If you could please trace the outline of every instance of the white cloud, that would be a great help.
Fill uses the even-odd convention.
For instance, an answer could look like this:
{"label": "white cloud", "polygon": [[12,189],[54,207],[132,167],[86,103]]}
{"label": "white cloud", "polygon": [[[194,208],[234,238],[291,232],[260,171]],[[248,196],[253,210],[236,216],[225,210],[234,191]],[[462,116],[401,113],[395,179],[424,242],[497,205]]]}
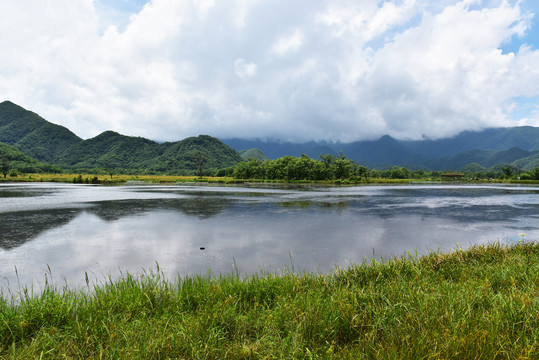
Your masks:
{"label": "white cloud", "polygon": [[0,46],[5,50],[0,58],[0,100],[11,100],[87,138],[109,129],[126,134],[161,140],[177,140],[202,133],[220,137],[276,137],[288,140],[356,140],[389,134],[401,138],[439,137],[450,136],[464,130],[523,123],[538,125],[536,112],[514,120],[515,108],[508,106],[511,99],[521,96],[536,98],[539,94],[539,54],[536,44],[524,44],[517,52],[501,52],[502,45],[532,31],[532,14],[521,10],[522,2],[497,0],[487,1],[369,0],[353,2],[343,0],[307,1],[233,0],[225,2],[206,0],[154,0],[145,5],[138,3],[136,13],[118,20],[92,0],[53,0],[54,5],[35,0],[20,2],[0,0],[0,33]]}
{"label": "white cloud", "polygon": [[280,56],[284,55],[290,51],[297,50],[302,45],[304,36],[302,32],[296,29],[293,34],[280,37],[274,44],[272,48],[272,52]]}
{"label": "white cloud", "polygon": [[243,79],[252,77],[256,75],[257,69],[257,65],[251,62],[247,62],[243,59],[239,58],[234,61],[234,72],[239,78]]}

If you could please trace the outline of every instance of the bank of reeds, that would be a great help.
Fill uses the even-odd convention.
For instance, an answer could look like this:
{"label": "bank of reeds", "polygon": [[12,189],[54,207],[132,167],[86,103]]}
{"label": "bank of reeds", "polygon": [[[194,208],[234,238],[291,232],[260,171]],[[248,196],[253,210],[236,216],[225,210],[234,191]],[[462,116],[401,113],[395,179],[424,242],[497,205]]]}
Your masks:
{"label": "bank of reeds", "polygon": [[512,246],[494,244],[449,252],[365,263],[336,271],[330,275],[310,274],[262,274],[250,277],[232,276],[195,276],[167,282],[158,270],[141,276],[128,276],[86,289],[57,291],[50,286],[37,296],[22,293],[16,303],[6,299],[0,300],[0,357],[7,359],[169,359],[294,359],[298,358],[353,359],[539,359],[539,242],[523,242]]}

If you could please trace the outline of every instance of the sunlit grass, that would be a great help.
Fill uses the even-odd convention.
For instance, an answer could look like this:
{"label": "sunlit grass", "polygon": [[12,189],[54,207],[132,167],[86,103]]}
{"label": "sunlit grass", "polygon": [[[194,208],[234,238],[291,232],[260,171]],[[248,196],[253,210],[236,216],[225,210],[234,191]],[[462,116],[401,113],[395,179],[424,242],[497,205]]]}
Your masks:
{"label": "sunlit grass", "polygon": [[39,173],[35,174],[24,174],[14,177],[9,177],[1,180],[7,181],[28,182],[59,182],[70,183],[75,182],[90,183],[109,184],[116,184],[130,182],[138,182],[159,183],[164,184],[168,183],[189,182],[225,183],[234,183],[236,180],[230,177],[212,177],[184,176],[162,175],[131,175],[121,174],[110,176],[111,175],[79,174],[44,174]]}
{"label": "sunlit grass", "polygon": [[[153,175],[139,175],[117,174],[109,175],[97,174],[47,174],[38,173],[34,174],[21,174],[17,176],[4,178],[0,176],[0,182],[52,182],[98,184],[124,184],[130,182],[139,182],[164,184],[185,183],[191,182],[196,183],[232,184],[253,183],[270,183],[281,184],[285,183],[300,184],[345,185],[364,184],[403,184],[429,182],[440,183],[463,183],[460,181],[443,181],[439,178],[401,179],[379,178],[371,178],[359,182],[348,179],[342,180],[328,180],[322,181],[300,180],[293,180],[289,181],[281,180],[249,179],[239,179],[231,177],[195,176]],[[514,180],[482,179],[471,181],[473,183],[508,183],[531,184],[539,184],[539,180]]]}
{"label": "sunlit grass", "polygon": [[447,254],[433,253],[424,256],[369,262],[337,270],[331,274],[261,274],[249,277],[231,276],[193,276],[170,281],[158,270],[137,277],[127,274],[120,279],[82,289],[57,291],[51,286],[36,296],[22,292],[16,302],[6,299],[0,301],[0,358],[13,359],[43,358],[48,359],[68,358],[191,359],[308,358],[395,359],[539,359],[539,243],[522,242],[512,246],[497,244],[473,247],[468,250],[457,249]]}

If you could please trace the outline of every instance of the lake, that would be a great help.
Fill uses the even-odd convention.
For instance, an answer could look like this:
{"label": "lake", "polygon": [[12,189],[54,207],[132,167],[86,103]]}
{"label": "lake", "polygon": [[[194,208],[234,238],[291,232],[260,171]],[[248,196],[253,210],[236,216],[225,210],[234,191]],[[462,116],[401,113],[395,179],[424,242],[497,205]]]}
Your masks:
{"label": "lake", "polygon": [[424,254],[431,250],[448,251],[455,248],[496,241],[539,240],[539,186],[497,185],[422,184],[418,185],[337,187],[248,185],[240,186],[161,185],[133,184],[113,186],[43,183],[0,184],[0,291],[13,293],[24,287],[39,289],[46,280],[60,286],[84,287],[87,273],[92,283],[105,281],[126,272],[135,274],[160,268],[168,278],[196,274],[249,274],[284,271],[328,273],[339,267],[371,260],[373,256],[386,258],[409,254]]}

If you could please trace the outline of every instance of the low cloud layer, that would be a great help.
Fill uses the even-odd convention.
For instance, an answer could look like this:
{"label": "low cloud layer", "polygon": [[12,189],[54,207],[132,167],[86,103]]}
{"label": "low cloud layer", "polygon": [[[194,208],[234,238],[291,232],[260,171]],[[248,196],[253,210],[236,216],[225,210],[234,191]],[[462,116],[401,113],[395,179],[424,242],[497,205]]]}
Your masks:
{"label": "low cloud layer", "polygon": [[130,10],[104,8],[103,1],[81,0],[26,1],[20,2],[0,0],[0,46],[4,49],[0,61],[0,100],[10,100],[70,129],[83,138],[92,137],[106,130],[158,140],[178,140],[203,133],[218,137],[267,138],[300,141],[311,140],[350,141],[375,138],[386,134],[405,139],[449,137],[461,131],[503,126],[539,125],[539,51],[529,33],[537,32],[538,23],[534,16],[533,1],[366,0],[353,2],[342,0],[307,1],[253,0],[154,0]]}

